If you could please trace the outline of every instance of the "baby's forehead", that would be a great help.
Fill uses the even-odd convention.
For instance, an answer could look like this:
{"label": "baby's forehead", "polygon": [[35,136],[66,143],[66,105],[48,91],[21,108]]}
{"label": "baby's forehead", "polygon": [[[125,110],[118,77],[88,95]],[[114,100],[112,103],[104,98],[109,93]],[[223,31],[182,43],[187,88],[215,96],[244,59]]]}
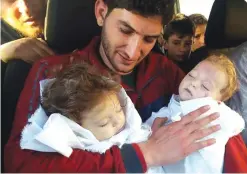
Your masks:
{"label": "baby's forehead", "polygon": [[93,108],[93,110],[104,111],[102,110],[114,111],[111,109],[117,108],[115,107],[119,107],[120,103],[120,102],[116,93],[115,92],[111,92],[109,93],[103,94],[99,101],[96,104]]}
{"label": "baby's forehead", "polygon": [[222,86],[228,79],[227,75],[225,73],[221,68],[220,66],[215,65],[212,63],[206,60],[205,60],[201,62],[190,72],[197,74],[201,74],[203,73],[205,77],[211,81],[212,81],[218,86]]}
{"label": "baby's forehead", "polygon": [[211,74],[224,73],[224,72],[221,67],[210,62],[206,60],[205,60],[201,62],[196,66],[196,67],[192,69],[192,73],[193,71],[200,72],[205,72],[209,75]]}
{"label": "baby's forehead", "polygon": [[103,119],[107,117],[113,113],[117,110],[119,110],[121,106],[120,103],[119,98],[118,100],[117,94],[113,93],[111,94],[103,95],[98,102],[96,102],[94,106],[90,106],[92,107],[87,111],[86,110],[85,117],[86,117],[90,119],[97,120]]}

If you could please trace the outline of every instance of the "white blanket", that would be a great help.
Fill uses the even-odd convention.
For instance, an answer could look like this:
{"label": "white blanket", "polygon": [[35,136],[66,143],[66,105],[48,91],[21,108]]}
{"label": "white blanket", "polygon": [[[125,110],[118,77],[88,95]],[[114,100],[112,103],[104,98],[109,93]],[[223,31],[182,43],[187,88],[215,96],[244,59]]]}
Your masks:
{"label": "white blanket", "polygon": [[152,113],[152,116],[147,120],[146,124],[152,125],[155,118],[160,117],[169,117],[169,123],[179,120],[179,116],[183,117],[182,116],[202,106],[206,105],[210,105],[211,109],[207,113],[203,114],[200,118],[204,117],[216,111],[220,113],[220,117],[206,127],[218,124],[222,125],[221,126],[221,130],[203,139],[215,138],[217,143],[213,145],[195,152],[184,159],[175,164],[163,167],[166,173],[221,173],[223,168],[224,156],[225,150],[225,146],[229,138],[240,133],[244,128],[245,124],[243,118],[239,114],[232,110],[223,103],[219,104],[216,101],[209,97],[180,102],[179,102],[178,96],[173,95],[168,106],[162,108],[156,113]]}
{"label": "white blanket", "polygon": [[[123,109],[126,117],[126,121],[124,130],[107,140],[102,141],[98,141],[93,134],[89,130],[85,129],[73,121],[62,115],[58,113],[54,113],[48,117],[42,107],[40,105],[39,107],[28,121],[28,123],[22,132],[22,136],[21,140],[20,145],[22,149],[27,149],[44,152],[57,152],[67,157],[71,155],[74,149],[81,149],[93,152],[103,153],[107,150],[114,145],[118,145],[120,147],[126,143],[139,142],[147,140],[151,133],[151,127],[142,124],[142,121],[131,100],[127,95],[124,89],[121,90],[118,96],[121,104],[126,106]],[[40,93],[42,94],[43,89],[46,83],[51,80],[44,80],[40,82]]]}
{"label": "white blanket", "polygon": [[[142,121],[132,102],[126,93],[123,88],[118,95],[121,105],[126,105],[123,109],[126,117],[126,121],[124,130],[107,140],[102,141],[98,141],[93,134],[89,130],[85,129],[73,121],[62,115],[58,113],[54,113],[48,117],[40,105],[28,121],[28,123],[25,127],[22,132],[22,137],[20,143],[21,149],[26,149],[43,152],[57,152],[69,158],[72,153],[74,149],[80,149],[99,153],[103,153],[114,145],[116,145],[120,147],[124,144],[132,143],[136,143],[146,141],[151,134],[151,127],[146,124],[142,124]],[[154,167],[148,169],[148,173],[160,173],[164,172],[162,167]],[[44,87],[51,80],[44,80],[40,82],[40,93],[41,95]]]}

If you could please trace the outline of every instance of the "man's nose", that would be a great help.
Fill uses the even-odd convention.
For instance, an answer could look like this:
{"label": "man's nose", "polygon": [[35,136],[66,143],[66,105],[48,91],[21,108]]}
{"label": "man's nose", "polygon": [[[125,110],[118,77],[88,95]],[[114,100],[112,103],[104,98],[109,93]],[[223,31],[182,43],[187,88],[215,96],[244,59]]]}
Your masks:
{"label": "man's nose", "polygon": [[179,51],[183,53],[186,52],[186,48],[185,44],[180,44]]}
{"label": "man's nose", "polygon": [[138,36],[131,36],[133,37],[129,38],[126,50],[126,54],[127,54],[129,59],[133,60],[134,58],[134,60],[140,57],[141,49],[141,38]]}

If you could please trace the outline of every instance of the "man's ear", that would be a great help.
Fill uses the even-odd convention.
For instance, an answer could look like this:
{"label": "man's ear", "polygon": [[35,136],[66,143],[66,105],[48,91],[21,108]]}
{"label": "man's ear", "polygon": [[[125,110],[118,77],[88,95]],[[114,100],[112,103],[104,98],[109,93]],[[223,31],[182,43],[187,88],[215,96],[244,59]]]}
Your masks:
{"label": "man's ear", "polygon": [[102,0],[97,0],[95,4],[95,15],[97,20],[97,24],[102,27],[108,11],[108,7],[106,3]]}
{"label": "man's ear", "polygon": [[168,40],[164,39],[164,49],[167,50],[168,50]]}

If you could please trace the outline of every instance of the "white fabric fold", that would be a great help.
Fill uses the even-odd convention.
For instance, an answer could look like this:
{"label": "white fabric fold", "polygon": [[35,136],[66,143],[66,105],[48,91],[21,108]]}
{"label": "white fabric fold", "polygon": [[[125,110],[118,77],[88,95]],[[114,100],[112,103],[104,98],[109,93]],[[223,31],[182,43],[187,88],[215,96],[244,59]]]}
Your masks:
{"label": "white fabric fold", "polygon": [[[123,144],[136,142],[136,143],[147,140],[151,134],[151,130],[150,126],[143,125],[141,119],[132,102],[126,93],[122,88],[118,95],[120,102],[120,104],[125,106],[123,110],[125,114],[126,118],[125,128],[121,132],[107,140],[102,141],[98,141],[93,134],[93,133],[86,129],[85,129],[73,121],[62,115],[58,113],[54,113],[48,117],[41,106],[37,109],[28,121],[28,123],[23,130],[20,145],[22,149],[26,149],[44,152],[57,152],[67,157],[71,155],[74,149],[80,149],[89,151],[94,152],[103,153],[114,145],[121,147]],[[53,79],[51,79],[40,81],[40,86],[41,100],[42,98],[42,92],[45,85]]]}
{"label": "white fabric fold", "polygon": [[197,109],[202,106],[209,105],[211,109],[201,116],[200,119],[214,112],[220,112],[220,117],[205,127],[207,127],[218,124],[222,125],[221,126],[221,130],[203,139],[199,140],[200,141],[211,138],[215,138],[217,143],[213,145],[200,150],[190,155],[183,160],[180,161],[175,164],[169,165],[163,167],[165,172],[170,173],[221,173],[223,168],[224,156],[225,150],[225,146],[229,138],[240,133],[244,128],[245,124],[243,118],[239,114],[232,110],[223,103],[220,104],[216,101],[209,97],[190,100],[188,101],[183,101],[179,102],[179,96],[173,95],[169,103],[168,107],[164,107],[160,109],[157,113],[153,113],[149,120],[146,121],[150,126],[156,117],[168,117],[170,124],[172,121],[174,116],[178,117],[179,114],[182,117],[188,113]]}

